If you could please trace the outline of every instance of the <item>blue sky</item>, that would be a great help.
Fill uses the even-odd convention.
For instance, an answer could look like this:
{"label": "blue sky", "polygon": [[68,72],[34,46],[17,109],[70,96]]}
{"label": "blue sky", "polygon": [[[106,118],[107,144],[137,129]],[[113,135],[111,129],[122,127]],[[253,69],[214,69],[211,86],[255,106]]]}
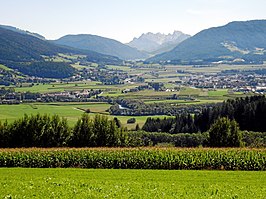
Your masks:
{"label": "blue sky", "polygon": [[142,33],[153,32],[171,33],[175,30],[179,30],[192,35],[202,30],[210,27],[224,25],[231,21],[240,21],[256,19],[266,19],[266,0],[22,0],[0,0],[0,24],[11,25],[26,30],[39,33],[49,39],[55,39],[67,34],[77,34],[81,33],[94,34],[115,39],[124,42],[128,42],[132,39],[141,35]]}

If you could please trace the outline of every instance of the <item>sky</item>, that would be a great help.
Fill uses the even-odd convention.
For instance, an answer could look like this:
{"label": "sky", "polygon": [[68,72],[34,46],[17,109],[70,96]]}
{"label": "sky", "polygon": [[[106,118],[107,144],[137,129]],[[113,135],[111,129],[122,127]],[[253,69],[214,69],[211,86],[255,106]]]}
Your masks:
{"label": "sky", "polygon": [[138,37],[143,33],[151,32],[155,33],[159,32],[167,34],[177,30],[181,31],[187,34],[193,35],[204,29],[224,25],[232,21],[243,21],[257,19],[266,19],[266,0],[0,0],[0,24],[14,26],[24,30],[38,33],[46,37],[46,39],[57,39],[68,34],[92,34],[115,39],[124,43],[131,41],[134,37]]}

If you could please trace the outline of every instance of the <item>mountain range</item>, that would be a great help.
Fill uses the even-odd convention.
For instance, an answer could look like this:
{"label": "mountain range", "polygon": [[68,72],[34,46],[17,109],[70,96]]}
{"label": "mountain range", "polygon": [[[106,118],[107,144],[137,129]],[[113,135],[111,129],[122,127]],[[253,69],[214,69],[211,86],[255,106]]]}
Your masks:
{"label": "mountain range", "polygon": [[40,39],[45,40],[45,37],[37,33],[35,33],[28,31],[17,28],[12,26],[4,25],[0,25],[0,28],[2,28],[13,31],[19,33],[28,35],[36,37]]}
{"label": "mountain range", "polygon": [[[254,63],[263,63],[266,59],[266,20],[253,20],[251,21],[245,21],[231,22],[223,26],[210,28],[202,31],[191,37],[179,31],[167,35],[159,33],[154,34],[152,33],[142,34],[139,38],[135,38],[127,45],[115,40],[94,35],[83,34],[81,35],[67,35],[57,40],[49,41],[39,34],[26,31],[10,26],[0,25],[0,63],[24,73],[24,74],[47,77],[56,77],[60,78],[73,75],[74,70],[69,63],[60,63],[47,60],[47,58],[57,56],[61,53],[66,54],[84,55],[82,59],[86,62],[92,62],[100,64],[122,65],[123,60],[136,60],[148,58],[146,62],[166,62],[174,64],[235,63],[247,64]],[[151,54],[158,54],[149,58]],[[156,53],[164,52],[160,54]]]}
{"label": "mountain range", "polygon": [[148,54],[140,51],[135,48],[133,48],[118,41],[111,39],[95,35],[85,34],[80,34],[78,35],[67,35],[62,37],[57,40],[52,41],[53,43],[72,47],[79,49],[95,51],[96,52],[113,56],[115,56],[121,59],[126,60],[130,60],[143,59],[148,58]]}
{"label": "mountain range", "polygon": [[181,31],[174,31],[173,34],[167,34],[157,33],[155,34],[150,32],[145,34],[143,34],[139,37],[134,39],[126,45],[136,48],[141,51],[147,52],[150,54],[157,54],[169,51],[173,49],[175,47],[180,43],[190,37],[190,35],[182,33]]}
{"label": "mountain range", "polygon": [[169,62],[173,61],[176,63],[199,62],[219,62],[217,63],[226,62],[224,63],[237,62],[250,63],[259,62],[261,63],[266,60],[266,20],[254,20],[250,21],[246,21],[232,22],[224,26],[216,27],[207,29],[200,32],[192,37],[187,39],[178,45],[172,50],[155,56],[147,60],[151,62],[163,62],[167,61]]}
{"label": "mountain range", "polygon": [[[51,62],[45,60],[45,56],[48,57],[56,56],[60,53],[73,54],[83,55],[85,56],[84,60],[91,62],[110,64],[122,64],[122,60],[116,57],[111,56],[102,54],[92,51],[86,50],[82,50],[64,46],[57,45],[45,40],[32,35],[24,31],[11,30],[10,28],[0,27],[0,64],[3,64],[11,68],[16,69],[25,74],[44,77],[59,77],[57,78],[65,77],[73,75],[74,70],[69,63],[65,63]],[[47,73],[49,75],[42,76]],[[46,70],[49,68],[50,72]],[[62,71],[69,71],[65,73]]]}

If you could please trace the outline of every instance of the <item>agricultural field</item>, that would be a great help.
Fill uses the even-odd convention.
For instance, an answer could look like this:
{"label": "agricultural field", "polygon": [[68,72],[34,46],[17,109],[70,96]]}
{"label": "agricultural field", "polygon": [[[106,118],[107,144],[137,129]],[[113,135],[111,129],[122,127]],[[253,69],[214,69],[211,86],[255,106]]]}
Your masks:
{"label": "agricultural field", "polygon": [[55,92],[72,91],[79,91],[85,89],[89,90],[92,89],[100,89],[108,91],[112,90],[116,91],[119,90],[121,94],[121,91],[127,88],[134,88],[138,86],[139,86],[139,84],[129,85],[120,84],[116,85],[105,85],[100,82],[94,81],[83,81],[81,82],[72,82],[66,83],[64,82],[60,83],[60,82],[41,84],[36,84],[36,83],[33,85],[28,83],[24,83],[21,85],[14,87],[15,86],[10,86],[10,88],[14,88],[16,92],[27,92],[27,91],[35,93],[37,92],[40,93],[51,93]]}
{"label": "agricultural field", "polygon": [[[117,89],[119,88],[113,89],[111,88],[106,91],[103,92],[102,96],[117,97],[129,98],[134,99],[141,99],[145,101],[147,99],[155,101],[163,97],[166,98],[166,97],[170,97],[174,95],[183,96],[189,96],[193,97],[197,99],[210,100],[216,99],[220,102],[229,98],[232,98],[240,96],[246,96],[241,93],[235,94],[236,93],[230,94],[228,93],[228,89],[219,89],[211,91],[208,91],[208,89],[202,89],[186,87],[181,87],[179,91],[175,91],[171,92],[163,91],[145,90],[137,92],[135,92],[121,93],[122,89]],[[166,84],[166,87],[170,89],[174,87],[170,84]],[[128,88],[134,88],[134,85],[130,85],[132,86]],[[164,101],[167,102],[167,100]]]}
{"label": "agricultural field", "polygon": [[152,147],[141,147],[139,148],[50,148],[0,149],[0,167],[8,167],[53,168],[58,167],[67,168],[71,167],[86,168],[133,169],[158,169],[181,170],[237,170],[260,171],[266,171],[266,149],[230,148],[194,148]]}
{"label": "agricultural field", "polygon": [[97,88],[101,88],[100,83],[101,82],[97,82],[88,81],[84,82],[78,82],[62,83],[58,82],[47,84],[35,84],[32,86],[31,84],[27,84],[25,83],[20,86],[14,87],[15,91],[20,92],[37,92],[41,93],[58,92],[74,90],[90,89]]}
{"label": "agricultural field", "polygon": [[0,64],[0,69],[7,70],[7,71],[11,71],[13,70],[9,68],[4,65]]}
{"label": "agricultural field", "polygon": [[[86,109],[90,109],[90,115],[101,114],[107,115],[110,117],[116,117],[121,121],[123,125],[129,129],[134,129],[138,123],[141,128],[143,126],[148,116],[134,116],[136,119],[136,124],[127,124],[127,120],[133,116],[111,116],[107,111],[111,105],[107,103],[89,102],[57,102],[55,103],[24,103],[17,105],[0,105],[0,121],[4,121],[6,120],[11,122],[21,117],[25,114],[38,114],[36,113],[44,114],[46,113],[51,115],[56,114],[67,119],[71,125],[74,125],[75,123],[81,116]],[[166,103],[182,105],[209,104],[207,103],[218,103],[230,98],[226,89],[222,89],[215,91],[207,91],[200,89],[189,88],[183,87],[180,91],[174,92],[158,92],[151,90],[146,90],[137,92],[125,93],[120,93],[126,85],[116,86],[112,85],[101,93],[101,96],[112,97],[121,97],[127,99],[142,99],[146,104],[157,103]],[[53,86],[48,84],[42,85],[36,85],[32,87],[28,87],[16,88],[17,91],[24,91],[29,90],[32,92],[42,92],[61,91],[75,89],[90,89],[92,88],[103,89],[105,85],[98,85],[93,82],[89,83],[77,83],[76,87],[74,83],[64,84],[57,83]],[[189,100],[177,99],[173,100],[165,98],[175,94],[185,96],[194,96],[196,100]],[[167,116],[157,116],[153,116],[162,118]],[[134,84],[129,86],[134,87]]]}
{"label": "agricultural field", "polygon": [[[264,198],[266,189],[265,157],[265,149],[204,149],[152,148],[97,148],[75,149],[54,148],[46,149],[30,148],[28,149],[0,149],[0,197],[3,198],[260,198]],[[237,170],[235,171],[217,171],[219,170]],[[256,171],[239,171],[241,170],[258,170]],[[46,168],[34,168],[31,167],[44,167]],[[21,167],[19,168],[9,168],[11,167]],[[20,168],[22,167],[30,167],[32,168]],[[198,169],[196,170],[186,170],[188,169]]]}
{"label": "agricultural field", "polygon": [[[143,100],[145,104],[160,103],[165,103],[180,106],[215,103],[219,103],[225,100],[237,97],[244,97],[248,95],[240,93],[234,93],[226,89],[209,90],[177,85],[175,81],[180,80],[180,76],[200,73],[207,70],[208,72],[215,73],[220,72],[223,70],[237,69],[246,70],[252,70],[266,67],[266,65],[252,66],[247,65],[243,66],[217,65],[218,66],[197,68],[192,66],[167,66],[143,64],[139,63],[135,68],[128,65],[122,66],[107,65],[106,68],[114,70],[121,70],[131,75],[138,75],[145,78],[145,82],[163,82],[166,89],[175,89],[172,91],[165,91],[143,90],[135,92],[122,93],[126,89],[138,88],[138,86],[145,85],[145,83],[129,83],[113,85],[105,85],[101,82],[93,81],[61,82],[57,82],[41,84],[33,83],[35,84],[27,83],[17,84],[17,86],[10,86],[17,92],[50,93],[68,91],[80,91],[85,89],[89,90],[94,89],[103,91],[98,95],[104,97]],[[20,118],[25,114],[36,114],[38,113],[57,114],[68,119],[69,123],[73,126],[78,119],[87,108],[91,110],[90,116],[94,116],[96,114],[104,114],[110,117],[117,117],[115,116],[110,116],[107,110],[112,105],[105,103],[95,103],[89,102],[87,103],[37,103],[27,104],[23,103],[19,105],[0,105],[0,121],[13,121],[16,119]],[[122,124],[129,129],[134,129],[138,123],[140,127],[142,127],[148,116],[135,116],[136,120],[136,124],[127,124],[127,120],[132,116],[117,116],[118,119],[121,120]],[[67,55],[61,54],[55,59],[65,59],[78,58],[76,57],[68,57]],[[75,67],[81,69],[85,67],[76,62]],[[90,66],[85,66],[91,68],[99,66],[91,64]],[[0,64],[0,68],[6,68],[6,67]],[[173,96],[177,96],[177,98],[173,100]],[[164,116],[155,116],[152,117],[166,117]],[[180,73],[176,71],[184,71]]]}
{"label": "agricultural field", "polygon": [[101,114],[106,115],[111,118],[117,117],[121,121],[122,125],[123,125],[129,129],[135,129],[137,123],[141,127],[143,126],[147,118],[148,117],[157,118],[157,117],[161,118],[169,116],[134,116],[135,119],[136,117],[136,123],[132,124],[127,124],[127,120],[133,116],[112,116],[106,111],[112,105],[105,103],[92,102],[92,103],[87,102],[85,103],[32,103],[28,104],[8,105],[0,105],[0,121],[2,122],[6,121],[11,122],[24,116],[24,114],[33,115],[40,113],[41,114],[47,114],[52,115],[56,114],[67,119],[70,125],[73,126],[82,115],[86,109],[90,109],[91,113],[89,115],[93,117],[96,114]]}
{"label": "agricultural field", "polygon": [[266,64],[260,65],[233,65],[219,64],[219,65],[208,67],[194,67],[190,65],[169,65],[165,66],[167,72],[168,71],[170,73],[176,72],[178,70],[183,70],[185,74],[186,73],[205,73],[207,72],[213,74],[219,73],[219,72],[227,70],[240,70],[244,71],[249,70],[253,70],[266,68]]}
{"label": "agricultural field", "polygon": [[266,172],[224,171],[211,171],[161,170],[139,170],[77,169],[36,169],[14,168],[0,168],[0,198],[96,198],[94,199],[103,198],[186,198],[246,198],[263,199],[265,194],[266,181],[265,183]]}
{"label": "agricultural field", "polygon": [[[222,71],[229,70],[239,70],[243,71],[250,70],[262,69],[266,68],[266,64],[260,65],[224,65],[222,64],[213,66],[205,67],[195,67],[191,65],[168,65],[164,66],[156,65],[144,65],[139,64],[138,68],[130,69],[130,67],[121,68],[121,70],[123,70],[127,72],[132,75],[140,74],[144,76],[146,82],[165,82],[163,83],[169,82],[173,82],[181,79],[178,77],[180,77],[192,74],[204,73],[204,74],[208,73],[209,74],[216,74]],[[176,72],[178,71],[183,71],[182,73]]]}

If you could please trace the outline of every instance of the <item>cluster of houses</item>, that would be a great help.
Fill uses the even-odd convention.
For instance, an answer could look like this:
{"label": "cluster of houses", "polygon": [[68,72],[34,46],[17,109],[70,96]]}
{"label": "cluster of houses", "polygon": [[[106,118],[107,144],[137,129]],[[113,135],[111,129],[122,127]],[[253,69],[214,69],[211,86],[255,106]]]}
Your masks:
{"label": "cluster of houses", "polygon": [[40,93],[20,92],[16,92],[14,91],[10,92],[0,93],[0,104],[18,104],[24,102],[60,102],[81,101],[87,101],[93,96],[99,95],[102,91],[100,90],[89,90],[83,89],[85,90],[77,91],[66,91],[62,92],[46,93],[40,94]]}
{"label": "cluster of houses", "polygon": [[234,91],[249,92],[264,94],[266,93],[266,75],[252,74],[236,74],[232,75],[220,73],[221,74],[213,75],[192,75],[188,76],[180,77],[180,81],[176,82],[178,84],[184,86],[189,86],[197,88],[216,89],[230,89]]}

